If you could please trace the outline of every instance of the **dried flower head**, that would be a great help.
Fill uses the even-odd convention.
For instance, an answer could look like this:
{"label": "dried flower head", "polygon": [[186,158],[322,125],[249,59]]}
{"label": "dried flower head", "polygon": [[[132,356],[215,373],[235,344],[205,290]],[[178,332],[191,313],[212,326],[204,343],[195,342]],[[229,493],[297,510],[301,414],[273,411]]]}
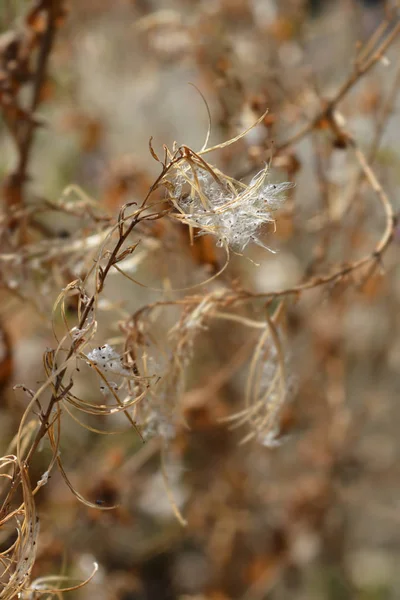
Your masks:
{"label": "dried flower head", "polygon": [[[200,235],[208,233],[217,237],[219,246],[227,246],[236,251],[242,252],[251,241],[263,247],[268,249],[258,236],[260,228],[267,223],[276,223],[273,214],[282,204],[285,199],[283,193],[293,185],[287,182],[275,184],[267,182],[268,172],[266,168],[254,177],[248,185],[227,177],[214,169],[191,165],[186,168],[180,170],[174,182],[174,193],[179,214],[179,218],[190,225],[200,229]],[[184,193],[186,183],[191,187],[189,193]]]}
{"label": "dried flower head", "polygon": [[289,358],[284,340],[284,328],[278,325],[282,316],[284,303],[280,303],[272,316],[268,315],[266,323],[257,342],[249,368],[245,393],[245,409],[222,420],[232,423],[232,429],[245,426],[249,429],[249,433],[245,435],[241,443],[245,443],[251,440],[255,440],[262,445],[271,448],[281,444],[279,420],[282,409],[288,399],[288,383],[286,373],[286,366]]}

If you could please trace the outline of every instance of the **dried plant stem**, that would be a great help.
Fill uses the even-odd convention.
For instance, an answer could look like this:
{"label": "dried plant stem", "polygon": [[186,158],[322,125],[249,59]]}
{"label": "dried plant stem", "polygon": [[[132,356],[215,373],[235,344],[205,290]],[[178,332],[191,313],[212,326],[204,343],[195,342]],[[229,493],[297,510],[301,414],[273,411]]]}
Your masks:
{"label": "dried plant stem", "polygon": [[[43,86],[46,76],[47,66],[54,43],[57,27],[57,20],[60,14],[61,0],[47,0],[44,4],[44,10],[46,26],[41,37],[36,67],[33,77],[33,87],[30,101],[26,110],[27,118],[18,123],[15,137],[17,146],[18,158],[16,169],[10,174],[6,196],[6,205],[16,211],[24,206],[24,187],[28,177],[28,166],[34,139],[34,131],[37,126],[34,115],[40,103]],[[12,228],[18,225],[18,241],[21,245],[27,242],[27,233],[28,213],[26,213],[17,221],[14,215],[10,215],[9,226]]]}
{"label": "dried plant stem", "polygon": [[376,51],[361,64],[358,60],[353,71],[349,77],[342,85],[331,99],[327,101],[323,107],[312,120],[290,138],[275,147],[278,154],[298,142],[313,130],[318,127],[321,122],[325,119],[330,119],[333,112],[339,103],[358,82],[366,74],[382,59],[385,53],[400,33],[400,21],[394,25],[392,30],[382,42]]}
{"label": "dried plant stem", "polygon": [[[28,107],[28,114],[33,115],[38,107],[42,90],[46,75],[47,66],[51,51],[54,43],[56,31],[56,21],[59,14],[60,4],[60,0],[47,0],[45,8],[46,14],[46,28],[42,36],[37,63],[36,70],[33,79],[33,87],[31,100]],[[27,168],[32,146],[35,123],[32,120],[23,122],[18,136],[19,156],[17,169],[13,175],[22,187],[27,173]]]}

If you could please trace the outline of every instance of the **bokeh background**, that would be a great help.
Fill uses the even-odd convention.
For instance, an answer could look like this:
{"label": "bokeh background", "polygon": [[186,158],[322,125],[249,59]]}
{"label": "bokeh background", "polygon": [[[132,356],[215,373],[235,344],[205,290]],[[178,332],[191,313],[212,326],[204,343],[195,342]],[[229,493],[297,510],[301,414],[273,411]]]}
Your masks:
{"label": "bokeh background", "polygon": [[[203,332],[198,340],[182,399],[186,420],[169,450],[168,467],[171,490],[189,525],[183,529],[175,517],[162,478],[157,439],[143,443],[119,421],[90,424],[107,430],[120,429],[119,435],[99,436],[65,418],[61,448],[65,468],[79,491],[98,505],[119,505],[112,511],[93,510],[77,502],[56,470],[37,496],[41,535],[34,575],[65,573],[79,579],[88,575],[95,560],[100,568],[92,583],[68,597],[104,600],[350,599],[379,600],[400,598],[400,444],[397,426],[400,420],[400,290],[399,231],[391,247],[369,278],[349,277],[290,299],[286,307],[285,342],[289,398],[281,414],[281,445],[270,449],[256,443],[239,445],[243,435],[220,421],[234,407],[240,411],[246,365],[234,366],[247,333],[223,322]],[[265,234],[267,243],[276,253],[250,246],[244,256],[234,256],[220,280],[224,286],[235,281],[257,293],[282,289],[371,252],[385,226],[381,208],[361,177],[355,159],[334,140],[324,124],[278,153],[274,151],[316,115],[324,98],[330,98],[351,73],[356,54],[388,14],[392,20],[382,37],[395,25],[394,3],[348,0],[112,0],[71,0],[67,17],[58,34],[38,115],[44,124],[37,130],[30,164],[29,203],[45,197],[55,202],[72,182],[113,216],[125,202],[142,199],[160,170],[147,148],[150,136],[157,152],[177,141],[199,150],[207,134],[208,116],[199,89],[206,100],[212,118],[211,143],[219,143],[247,129],[268,107],[267,117],[243,139],[215,154],[211,160],[231,176],[245,180],[270,161],[272,181],[293,181],[295,185],[277,217],[277,232]],[[55,344],[50,322],[52,304],[73,275],[59,266],[26,294],[22,273],[13,274],[3,261],[0,300],[0,451],[5,453],[28,401],[13,385],[20,383],[34,389],[43,378],[42,354]],[[399,42],[395,42],[384,59],[351,89],[338,106],[341,117],[366,153],[379,141],[371,162],[396,210],[399,206]],[[185,287],[201,281],[223,265],[224,255],[212,239],[199,238],[191,248],[186,230],[174,228],[134,275],[152,287]],[[118,339],[120,320],[161,295],[112,276],[106,290],[101,336]],[[67,244],[76,236],[77,219],[37,213],[35,240],[48,239]],[[2,32],[19,27],[30,2],[1,0],[0,25]],[[5,179],[17,159],[7,128],[0,124],[0,178]],[[39,479],[48,458],[45,446],[32,467]],[[82,392],[94,399],[98,391],[82,380]]]}

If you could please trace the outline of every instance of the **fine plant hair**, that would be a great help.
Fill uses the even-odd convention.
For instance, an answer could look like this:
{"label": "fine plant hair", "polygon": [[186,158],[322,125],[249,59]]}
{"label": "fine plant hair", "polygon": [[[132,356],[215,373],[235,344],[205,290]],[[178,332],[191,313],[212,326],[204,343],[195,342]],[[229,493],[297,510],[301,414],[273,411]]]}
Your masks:
{"label": "fine plant hair", "polygon": [[[229,176],[208,159],[243,141],[247,134],[266,120],[268,110],[238,136],[210,147],[208,137],[199,151],[181,143],[157,153],[150,138],[149,150],[160,171],[144,198],[124,204],[116,216],[111,216],[78,185],[70,184],[56,201],[38,199],[34,207],[27,202],[26,182],[36,129],[42,125],[35,119],[54,39],[66,16],[64,3],[49,0],[36,4],[27,16],[23,35],[19,37],[17,59],[30,75],[18,80],[31,85],[29,107],[21,109],[17,89],[11,85],[14,71],[8,73],[6,82],[15,96],[10,105],[4,100],[6,92],[1,88],[1,110],[18,150],[17,165],[3,185],[3,212],[0,223],[2,240],[0,285],[8,296],[30,304],[52,324],[55,345],[43,351],[43,376],[37,389],[14,386],[28,401],[8,450],[0,460],[0,534],[2,541],[13,540],[0,554],[0,599],[33,598],[77,589],[90,582],[97,569],[96,563],[89,577],[77,583],[64,576],[46,575],[32,578],[40,529],[35,499],[56,468],[77,500],[95,511],[113,511],[115,505],[100,505],[84,497],[69,478],[60,447],[65,415],[92,433],[110,433],[91,424],[105,418],[122,417],[143,445],[155,441],[171,509],[182,526],[189,525],[170,485],[167,466],[171,446],[182,429],[190,435],[183,402],[190,367],[202,335],[217,324],[229,322],[246,341],[237,362],[247,365],[241,405],[219,418],[220,425],[239,434],[238,442],[245,452],[252,442],[271,449],[282,443],[279,418],[290,399],[291,362],[297,358],[290,355],[286,322],[288,306],[310,290],[332,286],[363,286],[383,264],[383,256],[392,242],[397,219],[389,198],[376,173],[373,164],[385,124],[391,112],[399,83],[399,69],[378,123],[371,148],[365,153],[339,113],[339,104],[366,73],[381,62],[400,33],[400,22],[388,22],[360,49],[349,76],[330,99],[321,99],[318,114],[272,150],[275,161],[296,143],[322,128],[329,130],[333,144],[358,164],[356,188],[364,181],[373,192],[385,220],[378,242],[363,256],[328,265],[327,269],[311,268],[296,285],[266,292],[254,291],[224,277],[232,257],[246,262],[246,252],[253,244],[270,253],[286,198],[295,191],[295,181],[276,181],[272,166],[261,164]],[[159,253],[163,242],[156,233],[159,224],[174,231],[183,229],[191,244],[206,236],[224,257],[211,274],[200,267],[191,281],[168,287],[146,285],[135,272]],[[160,298],[145,304],[129,315],[107,297],[106,284],[117,279],[158,294]],[[32,217],[40,212],[67,215],[77,223],[73,236],[64,240],[53,238],[31,239]],[[38,482],[33,480],[32,471],[38,451],[44,444],[52,453]],[[107,316],[118,322],[119,335],[112,339],[103,337],[102,321]],[[96,401],[87,398],[80,390],[87,379],[100,394]],[[34,26],[39,13],[47,16],[44,30]],[[223,377],[229,378],[236,367],[228,367]],[[47,302],[57,288],[58,297]]]}

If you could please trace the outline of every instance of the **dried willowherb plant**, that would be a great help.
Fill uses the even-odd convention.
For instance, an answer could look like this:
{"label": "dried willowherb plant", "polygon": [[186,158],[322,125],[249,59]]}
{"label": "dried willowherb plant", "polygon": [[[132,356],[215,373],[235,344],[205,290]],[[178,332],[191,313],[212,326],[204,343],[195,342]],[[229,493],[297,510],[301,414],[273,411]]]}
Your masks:
{"label": "dried willowherb plant", "polygon": [[[62,413],[67,413],[77,422],[93,431],[98,431],[83,421],[83,415],[102,416],[122,414],[144,440],[154,435],[162,440],[165,449],[183,423],[182,398],[185,387],[185,375],[199,333],[214,318],[230,318],[223,311],[227,290],[221,289],[199,297],[188,297],[181,302],[166,302],[170,307],[183,309],[180,317],[167,334],[168,344],[162,348],[151,342],[152,313],[165,303],[146,306],[122,327],[128,333],[125,351],[107,343],[93,348],[92,341],[97,333],[99,306],[107,277],[112,270],[132,281],[125,267],[139,244],[132,237],[139,225],[163,218],[178,220],[202,234],[212,233],[229,254],[229,249],[243,250],[251,240],[261,243],[256,236],[261,225],[272,220],[272,213],[278,206],[278,194],[289,188],[289,184],[265,184],[267,170],[263,171],[248,186],[228,177],[208,163],[197,153],[185,146],[166,153],[166,162],[162,164],[162,172],[140,207],[127,205],[122,208],[116,223],[97,236],[100,243],[93,262],[84,279],[77,279],[66,286],[59,296],[53,308],[54,328],[60,316],[65,330],[56,349],[44,352],[46,380],[36,392],[23,388],[30,399],[16,438],[16,454],[9,462],[13,464],[15,473],[8,480],[9,487],[3,506],[3,512],[21,486],[26,498],[23,502],[34,511],[33,495],[47,482],[53,466],[57,464],[68,486],[79,500],[92,507],[97,505],[84,499],[71,483],[63,467],[59,447],[62,430]],[[35,553],[36,539],[29,542],[29,560],[13,557],[14,545],[6,552],[9,562],[3,576],[12,571],[8,584],[12,592],[30,593],[40,588],[29,579]],[[53,452],[51,462],[33,491],[28,484],[27,468],[44,435],[48,438]],[[85,369],[95,372],[103,402],[90,402],[76,393],[76,381]],[[268,419],[255,420],[254,427],[258,436],[276,433],[276,406]],[[248,421],[252,423],[255,415],[253,404],[259,409],[259,403],[270,404],[272,395],[263,388],[262,394],[253,392],[254,399],[249,396]],[[77,296],[77,321],[74,326],[69,323],[67,303]],[[151,202],[152,192],[163,187],[166,191],[164,202]],[[23,525],[21,530],[36,538],[38,529]],[[271,315],[266,326],[268,331],[274,331]],[[36,412],[40,428],[35,430],[33,416]],[[172,505],[180,521],[184,522],[171,497]],[[70,269],[79,271],[81,257],[78,253],[78,263]],[[184,197],[182,187],[189,184],[190,192]],[[87,252],[87,245],[83,240],[78,250]],[[45,409],[43,402],[48,390],[51,394]],[[262,359],[271,363],[276,359],[265,355]],[[33,518],[30,511],[26,518],[31,525]],[[46,580],[40,581],[42,591]]]}
{"label": "dried willowherb plant", "polygon": [[[115,224],[105,231],[93,264],[83,280],[77,279],[65,287],[54,305],[54,318],[60,316],[65,330],[55,350],[47,350],[44,356],[46,380],[36,392],[25,389],[30,399],[16,439],[16,454],[4,460],[4,468],[13,472],[4,474],[5,496],[2,506],[4,524],[16,519],[19,540],[4,553],[5,567],[3,574],[12,593],[2,597],[10,599],[16,590],[21,594],[33,593],[36,584],[30,580],[38,531],[35,520],[34,495],[47,480],[53,466],[57,464],[68,486],[79,500],[96,508],[75,489],[63,468],[59,447],[64,411],[93,432],[97,430],[82,420],[83,415],[107,416],[123,414],[139,435],[145,438],[156,436],[162,440],[162,447],[167,448],[180,426],[184,424],[182,399],[185,388],[185,378],[198,335],[216,319],[230,320],[259,333],[250,363],[245,395],[245,408],[226,419],[233,427],[248,426],[249,430],[242,443],[255,439],[267,446],[275,446],[279,433],[279,413],[287,396],[282,329],[279,324],[285,301],[281,299],[272,313],[267,304],[265,321],[251,319],[236,308],[260,300],[260,295],[222,286],[204,295],[187,297],[177,301],[160,301],[142,308],[121,327],[127,336],[125,350],[108,343],[93,348],[98,325],[99,308],[107,277],[113,269],[129,280],[136,282],[124,269],[124,265],[136,251],[139,243],[132,237],[139,225],[165,218],[175,219],[204,234],[211,233],[229,254],[230,248],[242,251],[251,240],[261,244],[257,236],[260,224],[272,221],[272,211],[277,208],[278,194],[288,189],[290,184],[265,184],[267,174],[264,170],[247,186],[228,177],[205,161],[201,155],[184,146],[167,153],[161,174],[140,207],[129,205],[123,207]],[[47,436],[53,452],[51,461],[35,489],[31,490],[27,469],[41,440]],[[169,308],[180,310],[181,315],[169,331],[162,349],[152,338],[153,313]],[[95,372],[103,399],[102,403],[89,401],[77,394],[75,380],[85,368]],[[326,277],[282,292],[261,295],[265,300],[286,296],[344,275],[343,268]],[[77,296],[77,323],[71,326],[67,315],[67,301]],[[22,508],[7,512],[19,488],[24,496]],[[164,201],[151,203],[151,194],[162,186],[168,191]],[[371,256],[353,263],[353,269],[370,264]],[[390,240],[386,231],[379,247],[383,250]],[[186,523],[171,498],[171,502],[179,520]],[[366,172],[374,186],[379,185],[367,167]],[[48,391],[50,396],[46,406],[43,402]],[[357,151],[363,167],[362,155]]]}
{"label": "dried willowherb plant", "polygon": [[[92,433],[112,433],[97,423],[106,417],[124,419],[140,441],[155,440],[164,460],[180,433],[188,430],[185,414],[185,400],[192,363],[203,335],[218,324],[227,321],[244,341],[239,362],[246,372],[242,405],[235,404],[231,414],[218,418],[229,430],[240,429],[239,443],[255,442],[268,448],[280,444],[280,414],[289,398],[287,371],[291,366],[285,327],[285,304],[307,290],[346,279],[356,271],[367,277],[375,269],[392,240],[396,220],[392,206],[363,152],[335,112],[335,106],[368,69],[378,62],[399,31],[397,24],[372,52],[365,51],[363,60],[331,101],[324,104],[314,120],[277,148],[279,153],[321,125],[322,120],[340,147],[356,159],[362,176],[377,196],[385,215],[385,230],[373,250],[360,258],[336,266],[293,287],[267,292],[253,292],[218,276],[226,268],[232,253],[241,255],[252,242],[269,251],[268,234],[275,229],[275,218],[294,182],[276,182],[266,166],[247,183],[230,176],[207,161],[207,155],[239,142],[249,130],[222,144],[203,148],[197,152],[186,145],[166,147],[161,161],[150,142],[150,151],[162,170],[141,203],[131,201],[122,207],[116,219],[107,214],[77,186],[70,186],[57,202],[42,201],[33,209],[25,205],[20,194],[34,126],[32,115],[22,115],[27,133],[21,137],[19,177],[17,181],[18,203],[9,201],[2,223],[7,246],[1,257],[3,286],[11,293],[31,303],[48,316],[47,300],[54,289],[63,288],[53,306],[52,322],[56,345],[43,353],[45,380],[36,391],[21,387],[29,400],[17,434],[0,463],[0,521],[2,543],[0,580],[3,586],[0,599],[31,598],[46,594],[62,594],[63,577],[32,578],[39,530],[34,499],[56,466],[70,490],[87,507],[105,511],[116,507],[89,501],[75,487],[67,473],[60,448],[65,414]],[[172,290],[170,286],[159,287],[163,298],[146,303],[132,311],[125,311],[107,296],[106,284],[112,276],[145,288],[135,273],[147,260],[156,262],[164,240],[154,232],[158,222],[173,227],[187,226],[189,241],[208,235],[226,254],[226,262],[201,287]],[[77,226],[71,238],[26,241],[25,236],[31,215],[38,210],[75,217]],[[40,11],[47,11],[47,35],[35,39],[48,54],[62,3],[39,3]],[[33,459],[46,438],[52,455],[36,485],[30,478]],[[104,332],[103,320],[111,312],[121,334],[113,338]],[[174,499],[164,463],[163,470],[172,508],[181,524],[186,523]],[[37,70],[37,89],[43,81],[43,55]],[[91,396],[81,382],[90,381]],[[30,111],[35,112],[38,101],[36,95]],[[65,591],[85,584],[66,585]],[[236,366],[227,368],[228,379]],[[7,199],[15,198],[7,187]],[[15,240],[11,232],[22,232]],[[255,125],[266,119],[264,113]]]}

